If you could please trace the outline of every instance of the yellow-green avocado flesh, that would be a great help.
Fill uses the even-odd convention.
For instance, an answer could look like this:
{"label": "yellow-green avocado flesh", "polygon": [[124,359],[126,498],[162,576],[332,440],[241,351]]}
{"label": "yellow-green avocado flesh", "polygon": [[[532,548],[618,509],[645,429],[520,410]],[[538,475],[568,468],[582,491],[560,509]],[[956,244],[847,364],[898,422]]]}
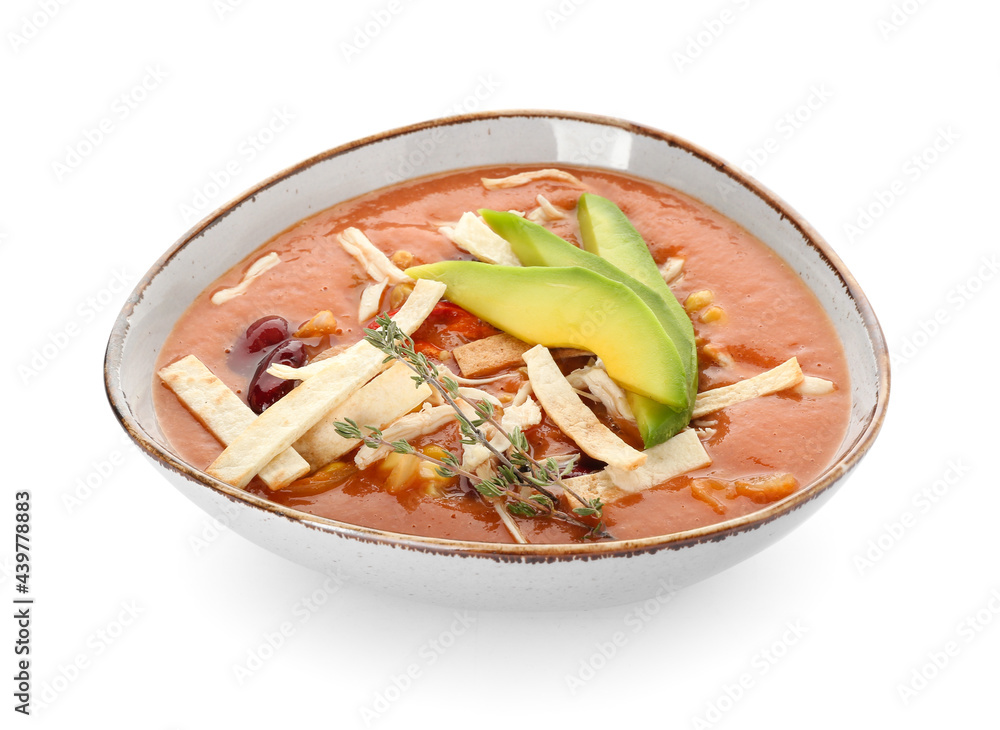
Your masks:
{"label": "yellow-green avocado flesh", "polygon": [[647,413],[644,417],[658,423],[661,432],[671,436],[689,423],[697,392],[699,372],[697,354],[692,323],[687,314],[664,280],[644,240],[621,209],[612,200],[590,193],[584,193],[578,201],[577,214],[583,246],[588,252],[597,255],[628,275],[650,288],[662,301],[671,319],[665,328],[674,342],[685,368],[689,398],[689,408],[682,412],[669,413],[658,404],[632,404],[638,421],[640,412]]}
{"label": "yellow-green avocado flesh", "polygon": [[500,329],[526,342],[551,347],[569,347],[587,350],[601,358],[610,376],[626,388],[675,409],[688,407],[688,396],[683,367],[673,344],[648,306],[627,286],[582,267],[511,267],[467,261],[443,261],[407,269],[406,273],[415,278],[430,278],[446,284],[446,298]]}
{"label": "yellow-green avocado flesh", "polygon": [[[680,310],[680,319],[664,297],[600,256],[584,251],[541,226],[515,214],[484,209],[479,212],[492,230],[510,243],[514,252],[525,266],[580,266],[626,285],[634,291],[653,312],[679,354],[684,353],[687,358],[681,357],[685,381],[690,386],[690,356],[694,352],[693,331],[690,321],[668,289],[668,294],[675,307]],[[688,402],[683,408],[674,408],[631,391],[626,393],[646,448],[662,443],[686,426],[690,419],[694,395],[689,389]],[[696,358],[693,383],[697,383]]]}

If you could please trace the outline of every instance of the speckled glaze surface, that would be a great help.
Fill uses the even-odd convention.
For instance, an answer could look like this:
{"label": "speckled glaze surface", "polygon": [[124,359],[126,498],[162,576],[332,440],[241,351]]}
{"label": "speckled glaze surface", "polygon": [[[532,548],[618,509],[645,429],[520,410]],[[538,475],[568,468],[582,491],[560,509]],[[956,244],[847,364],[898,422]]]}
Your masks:
{"label": "speckled glaze surface", "polygon": [[[517,610],[579,609],[632,602],[676,589],[708,577],[758,552],[802,523],[830,497],[872,445],[884,418],[889,388],[888,353],[876,319],[861,289],[821,237],[781,200],[735,168],[695,146],[663,132],[611,118],[561,112],[511,111],[440,119],[376,135],[320,154],[272,177],[207,217],[176,242],[141,280],[116,321],[106,353],[105,378],[109,402],[124,429],[171,483],[200,507],[248,539],[295,562],[401,596],[459,606]],[[664,183],[700,199],[745,227],[782,256],[818,296],[844,342],[852,383],[852,407],[849,428],[835,462],[817,480],[795,494],[756,513],[708,527],[660,537],[598,544],[504,545],[423,538],[385,532],[320,518],[278,505],[226,485],[189,466],[175,455],[158,428],[152,407],[153,363],[173,324],[197,294],[248,253],[300,219],[336,203],[397,181],[453,169],[509,163],[579,164],[622,171]]]}

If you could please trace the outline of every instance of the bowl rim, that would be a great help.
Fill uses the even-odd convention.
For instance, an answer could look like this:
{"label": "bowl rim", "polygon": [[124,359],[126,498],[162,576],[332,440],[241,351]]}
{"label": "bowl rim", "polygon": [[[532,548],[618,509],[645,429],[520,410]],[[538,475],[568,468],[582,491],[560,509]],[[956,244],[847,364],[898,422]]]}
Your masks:
{"label": "bowl rim", "polygon": [[[256,508],[306,527],[340,537],[428,553],[490,558],[502,562],[555,562],[645,554],[723,540],[733,534],[755,530],[801,508],[832,488],[855,467],[871,446],[884,423],[890,387],[890,366],[887,344],[871,305],[853,276],[823,237],[788,204],[742,170],[697,145],[667,132],[614,117],[580,112],[530,109],[518,109],[472,113],[438,118],[393,129],[345,143],[294,164],[274,174],[216,209],[185,232],[146,272],[127,299],[112,328],[105,354],[104,375],[106,394],[113,413],[126,433],[149,457],[174,472],[236,503]],[[286,507],[228,485],[191,466],[156,443],[133,416],[121,384],[120,370],[131,317],[149,285],[184,247],[257,194],[318,163],[388,139],[435,128],[519,117],[567,120],[617,128],[682,149],[705,162],[754,194],[797,229],[807,244],[814,248],[840,279],[862,318],[874,355],[878,376],[876,400],[862,429],[844,454],[810,484],[784,499],[743,516],[699,528],[645,538],[587,543],[533,544],[493,543],[417,536],[355,525]]]}

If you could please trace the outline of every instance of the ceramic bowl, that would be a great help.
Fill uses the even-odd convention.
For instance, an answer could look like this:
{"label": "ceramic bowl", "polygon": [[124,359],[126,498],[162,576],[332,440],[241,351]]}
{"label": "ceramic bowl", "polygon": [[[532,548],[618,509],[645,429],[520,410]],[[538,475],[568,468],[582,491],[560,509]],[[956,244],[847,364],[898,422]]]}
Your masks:
{"label": "ceramic bowl", "polygon": [[[584,608],[633,602],[704,579],[747,558],[791,531],[826,502],[871,446],[884,419],[889,383],[887,350],[875,316],[859,286],[823,239],[780,199],[728,163],[672,135],[616,119],[558,112],[514,111],[445,118],[383,133],[330,150],[281,172],[216,211],[183,236],[143,277],[117,319],[106,352],[106,387],[111,406],[126,431],[162,474],[196,504],[254,543],[303,565],[406,597],[460,606],[527,610]],[[401,180],[459,168],[512,163],[571,163],[623,171],[669,185],[706,202],[753,233],[785,259],[815,293],[842,337],[850,369],[852,404],[849,428],[833,464],[816,480],[793,495],[756,513],[698,529],[653,538],[593,544],[503,545],[416,537],[346,524],[280,506],[209,477],[181,460],[163,437],[152,409],[153,363],[172,326],[197,294],[253,250],[297,221],[338,202]]]}

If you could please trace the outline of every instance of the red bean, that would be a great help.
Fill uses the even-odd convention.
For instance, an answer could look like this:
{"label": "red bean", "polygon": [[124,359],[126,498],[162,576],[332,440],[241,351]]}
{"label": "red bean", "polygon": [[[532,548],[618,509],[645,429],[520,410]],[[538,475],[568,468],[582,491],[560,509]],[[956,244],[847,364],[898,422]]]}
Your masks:
{"label": "red bean", "polygon": [[267,373],[266,370],[273,364],[281,364],[293,367],[300,367],[306,363],[307,355],[304,343],[299,340],[285,340],[260,362],[248,388],[247,401],[253,412],[260,414],[291,391],[298,381],[283,380]]}
{"label": "red bean", "polygon": [[229,366],[236,372],[246,375],[253,372],[258,365],[261,358],[269,354],[269,349],[286,340],[289,336],[289,323],[283,318],[272,314],[261,318],[249,325],[243,334],[239,336],[229,352],[228,361]]}
{"label": "red bean", "polygon": [[255,353],[284,341],[289,337],[289,326],[287,321],[282,317],[271,315],[260,318],[248,327],[245,334],[243,343],[247,353]]}

